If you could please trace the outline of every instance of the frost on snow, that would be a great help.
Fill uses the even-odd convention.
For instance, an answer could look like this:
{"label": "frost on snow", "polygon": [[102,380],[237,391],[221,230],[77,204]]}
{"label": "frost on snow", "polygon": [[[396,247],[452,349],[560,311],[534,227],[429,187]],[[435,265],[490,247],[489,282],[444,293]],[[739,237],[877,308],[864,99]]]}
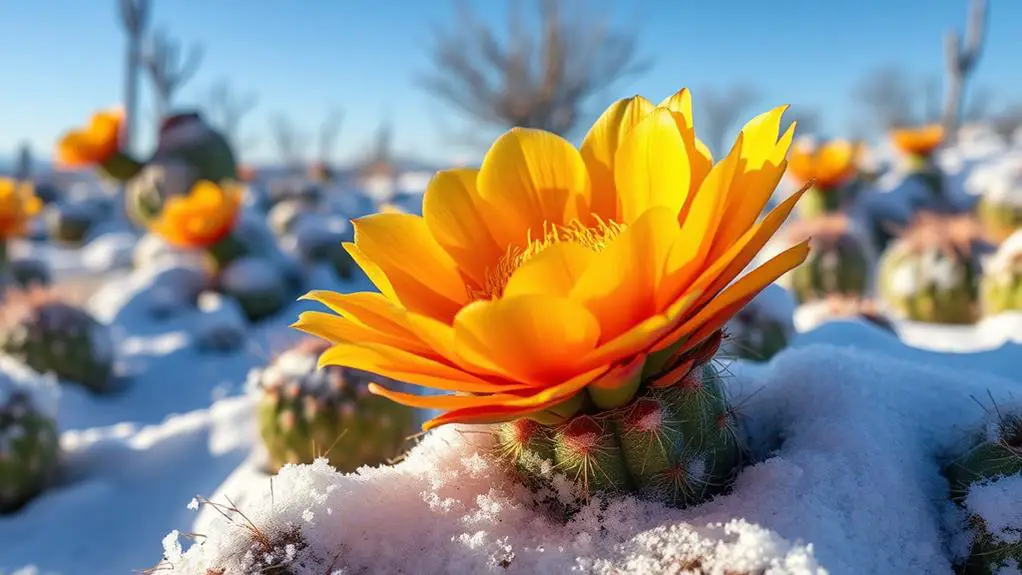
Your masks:
{"label": "frost on snow", "polygon": [[748,432],[755,463],[741,471],[732,493],[681,511],[625,497],[592,502],[565,526],[545,515],[530,492],[514,483],[486,454],[493,446],[489,435],[477,427],[445,427],[432,432],[399,464],[341,475],[321,460],[309,466],[286,466],[276,477],[247,485],[243,508],[206,521],[200,542],[179,553],[175,537],[165,542],[168,561],[177,573],[204,574],[208,568],[243,574],[260,560],[288,564],[289,573],[559,573],[762,572],[774,574],[951,573],[951,559],[968,547],[950,548],[952,536],[945,532],[947,484],[940,473],[942,462],[953,455],[962,437],[982,423],[986,414],[970,397],[1006,398],[1015,384],[991,375],[903,361],[869,351],[816,345],[783,353],[765,366],[741,363],[731,365],[733,401]]}

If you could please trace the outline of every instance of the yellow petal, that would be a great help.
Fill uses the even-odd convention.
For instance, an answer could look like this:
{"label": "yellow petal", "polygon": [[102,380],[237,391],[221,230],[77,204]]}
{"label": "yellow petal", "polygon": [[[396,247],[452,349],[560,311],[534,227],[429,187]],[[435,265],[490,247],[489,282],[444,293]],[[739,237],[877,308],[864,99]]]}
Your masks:
{"label": "yellow petal", "polygon": [[697,190],[713,165],[712,153],[706,145],[696,137],[692,109],[692,101],[690,91],[683,89],[662,102],[657,106],[671,111],[680,134],[685,142],[688,155],[691,175],[689,188],[690,196]]}
{"label": "yellow petal", "polygon": [[352,258],[355,263],[366,275],[371,282],[386,298],[395,303],[400,304],[400,300],[393,286],[381,267],[369,259],[356,244],[349,242],[343,242],[342,246],[345,250]]}
{"label": "yellow petal", "polygon": [[667,206],[677,215],[688,197],[691,180],[689,158],[685,143],[669,110],[661,108],[654,110],[627,133],[620,144],[615,160],[614,173],[620,206],[621,223],[631,224],[652,206]]}
{"label": "yellow petal", "polygon": [[407,309],[443,320],[451,319],[468,300],[466,287],[454,261],[437,243],[420,217],[408,214],[375,214],[354,221],[355,244],[368,259],[373,262],[386,277],[398,300]]}
{"label": "yellow petal", "polygon": [[679,232],[675,211],[670,207],[658,206],[647,211],[600,252],[578,280],[570,295],[573,300],[583,303],[599,320],[602,332],[601,341],[608,341],[655,314],[655,295],[663,274],[667,253]]}
{"label": "yellow petal", "polygon": [[593,125],[583,140],[580,152],[590,174],[592,189],[591,211],[605,221],[620,222],[619,201],[615,186],[614,173],[614,160],[621,141],[626,133],[636,124],[652,111],[653,104],[639,95],[631,98],[619,100],[606,109]]}
{"label": "yellow petal", "polygon": [[438,172],[429,183],[424,194],[422,213],[425,223],[436,240],[470,278],[481,286],[485,281],[485,272],[504,254],[504,249],[496,243],[487,227],[486,220],[482,213],[482,200],[476,192],[477,169],[458,169]]}
{"label": "yellow petal", "polygon": [[537,385],[547,385],[577,374],[574,368],[579,359],[595,348],[600,336],[600,326],[595,317],[579,304],[569,299],[539,295],[524,295],[500,300],[479,300],[465,307],[455,318],[454,325],[458,353],[473,363],[497,365],[511,379]]}
{"label": "yellow petal", "polygon": [[406,337],[390,331],[379,330],[351,319],[316,311],[306,311],[299,315],[298,321],[289,327],[334,343],[378,343],[427,357],[435,357],[434,351],[416,338]]}
{"label": "yellow petal", "polygon": [[477,179],[478,193],[485,201],[499,208],[487,223],[499,246],[524,246],[530,231],[535,238],[542,232],[544,224],[565,225],[589,214],[590,183],[585,164],[578,152],[569,142],[554,134],[534,129],[514,128],[500,137],[492,146],[484,157]]}
{"label": "yellow petal", "polygon": [[569,295],[579,279],[597,257],[596,252],[582,245],[572,242],[561,242],[552,245],[527,261],[514,272],[508,281],[503,293],[504,298],[530,294],[545,294],[564,297]]}

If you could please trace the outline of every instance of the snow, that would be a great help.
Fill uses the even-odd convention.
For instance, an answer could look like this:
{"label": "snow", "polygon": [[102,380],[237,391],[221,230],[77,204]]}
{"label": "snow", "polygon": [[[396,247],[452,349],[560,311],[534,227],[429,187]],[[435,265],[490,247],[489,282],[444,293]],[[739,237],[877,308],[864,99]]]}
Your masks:
{"label": "snow", "polygon": [[982,517],[986,529],[995,540],[1001,543],[1022,544],[1022,506],[1017,505],[1022,496],[1022,475],[1014,475],[987,482],[977,484],[971,487],[966,497],[965,504],[966,509]]}
{"label": "snow", "polygon": [[14,394],[26,394],[35,408],[39,413],[56,418],[59,407],[60,389],[53,377],[39,374],[14,359],[0,355],[0,407],[6,404]]}
{"label": "snow", "polygon": [[221,281],[225,289],[233,293],[246,293],[273,292],[281,289],[282,279],[280,270],[269,258],[251,256],[247,256],[234,261],[225,268],[221,276]]}

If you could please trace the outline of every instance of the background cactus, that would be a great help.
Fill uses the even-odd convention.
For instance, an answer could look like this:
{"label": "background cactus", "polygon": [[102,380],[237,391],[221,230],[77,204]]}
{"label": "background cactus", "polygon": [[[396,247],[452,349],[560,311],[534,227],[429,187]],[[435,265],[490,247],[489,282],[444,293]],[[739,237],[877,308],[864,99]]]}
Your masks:
{"label": "background cactus", "polygon": [[46,487],[54,475],[58,460],[59,444],[55,420],[51,415],[42,411],[30,390],[16,384],[6,375],[0,378],[0,513],[7,513],[16,510]]}
{"label": "background cactus", "polygon": [[113,392],[113,345],[107,327],[99,323],[86,311],[62,300],[55,291],[38,288],[7,292],[0,316],[0,351],[18,359],[40,373],[52,373],[64,380],[80,384],[97,393]]}
{"label": "background cactus", "polygon": [[573,483],[581,498],[561,509],[568,515],[586,498],[594,494],[629,492],[675,506],[692,505],[726,488],[737,472],[742,458],[736,426],[721,379],[715,368],[706,362],[720,345],[721,336],[719,332],[690,359],[695,366],[670,386],[657,387],[648,382],[628,405],[615,409],[578,414],[559,424],[549,425],[524,418],[499,425],[496,431],[499,455],[526,484],[534,488],[552,487],[547,461]]}
{"label": "background cactus", "polygon": [[927,216],[920,219],[886,250],[879,267],[879,286],[881,298],[893,314],[915,321],[956,324],[974,323],[979,315],[979,282],[982,269],[981,258],[993,249],[990,244],[982,240],[973,220],[968,218]]}
{"label": "background cactus", "polygon": [[84,243],[90,231],[103,219],[103,215],[99,211],[98,207],[86,202],[76,202],[55,205],[49,209],[46,215],[46,225],[50,238],[60,243],[71,246],[79,246]]}
{"label": "background cactus", "polygon": [[722,354],[754,361],[767,361],[786,346],[794,329],[792,317],[794,302],[787,290],[776,284],[769,285],[728,322],[726,330],[727,334],[722,346]]}
{"label": "background cactus", "polygon": [[369,393],[367,375],[358,371],[334,366],[317,369],[318,356],[329,347],[328,343],[317,340],[307,340],[280,355],[269,366],[250,372],[250,383],[260,396],[258,421],[260,433],[268,452],[270,469],[275,472],[286,463],[310,463],[318,456],[327,457],[333,467],[343,472],[351,472],[364,465],[380,465],[400,455],[408,438],[416,432],[416,417],[413,410]]}
{"label": "background cactus", "polygon": [[[945,476],[949,479],[951,500],[966,508],[970,490],[1003,477],[1014,476],[1022,473],[1022,410],[1017,406],[1006,407],[998,406],[994,411],[995,417],[981,432],[976,434],[968,450],[945,467]],[[976,533],[970,555],[963,571],[967,574],[987,574],[998,573],[998,567],[1002,567],[1010,559],[1022,564],[1022,547],[1016,542],[1003,542],[988,530],[982,518],[977,514],[970,514],[969,521]]]}
{"label": "background cactus", "polygon": [[866,242],[853,230],[847,216],[833,215],[794,222],[788,229],[788,241],[795,242],[807,237],[812,239],[810,254],[804,263],[790,272],[790,287],[798,303],[804,303],[819,300],[834,294],[861,296],[868,291],[871,281],[872,255],[868,250]]}
{"label": "background cactus", "polygon": [[1017,158],[1011,158],[989,165],[985,170],[977,170],[966,183],[973,188],[973,192],[981,195],[976,210],[977,216],[984,229],[996,243],[1003,241],[1016,231],[1022,228],[1022,165]]}
{"label": "background cactus", "polygon": [[995,254],[987,261],[982,274],[980,294],[981,307],[983,315],[988,316],[1008,311],[1022,311],[1022,231],[1018,231],[1007,239],[999,248]]}

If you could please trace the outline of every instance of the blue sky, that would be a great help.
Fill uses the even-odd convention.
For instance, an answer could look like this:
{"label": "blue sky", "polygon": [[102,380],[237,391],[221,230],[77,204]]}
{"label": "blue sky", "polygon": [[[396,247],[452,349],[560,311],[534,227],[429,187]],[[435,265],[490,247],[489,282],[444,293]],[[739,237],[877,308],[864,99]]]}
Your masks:
{"label": "blue sky", "polygon": [[[394,143],[398,151],[441,162],[473,153],[452,140],[450,129],[458,117],[416,87],[413,76],[428,65],[423,49],[430,37],[430,25],[451,21],[451,4],[444,0],[154,0],[153,24],[185,41],[202,43],[206,55],[197,77],[180,92],[179,105],[200,103],[215,81],[227,78],[236,90],[258,92],[261,104],[246,120],[243,131],[259,138],[258,146],[244,152],[245,160],[256,161],[275,157],[268,119],[277,112],[287,113],[302,130],[314,134],[318,123],[336,106],[345,113],[333,160],[346,162],[364,153],[378,125],[388,119],[394,126]],[[643,53],[655,59],[650,73],[618,84],[611,97],[639,93],[658,100],[684,85],[693,88],[696,101],[702,86],[722,88],[741,82],[755,86],[763,96],[758,110],[785,102],[818,108],[828,131],[839,134],[856,119],[850,88],[870,68],[897,63],[919,76],[942,73],[942,37],[947,28],[964,26],[967,0],[618,0],[614,13],[617,21],[639,27]],[[124,37],[119,24],[115,0],[38,0],[0,3],[0,34],[6,46],[0,64],[0,155],[10,154],[21,141],[30,141],[39,156],[46,156],[64,128],[81,122],[94,109],[117,103],[121,95]],[[991,0],[991,21],[986,49],[972,85],[989,87],[1003,97],[1022,93],[1017,39],[1022,36],[1022,1]],[[498,22],[505,13],[503,0],[473,0],[481,19]],[[152,107],[145,93],[141,118],[149,129]]]}

